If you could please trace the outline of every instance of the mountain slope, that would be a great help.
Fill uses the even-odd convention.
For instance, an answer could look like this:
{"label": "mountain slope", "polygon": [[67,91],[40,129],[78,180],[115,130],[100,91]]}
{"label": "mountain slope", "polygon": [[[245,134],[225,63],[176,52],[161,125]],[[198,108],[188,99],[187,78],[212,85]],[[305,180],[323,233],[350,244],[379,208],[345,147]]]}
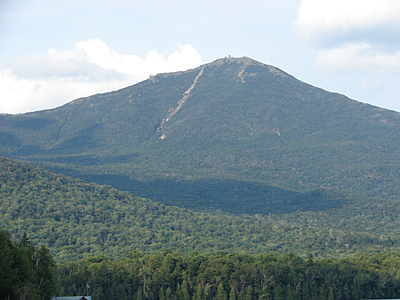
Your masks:
{"label": "mountain slope", "polygon": [[181,208],[166,206],[141,198],[135,198],[127,192],[121,192],[108,186],[101,186],[56,174],[8,159],[0,157],[0,226],[9,232],[15,240],[19,238],[26,232],[35,245],[42,243],[49,247],[56,261],[67,261],[95,255],[108,255],[112,260],[137,249],[149,254],[164,248],[184,252],[197,251],[208,252],[220,250],[230,252],[262,253],[271,251],[284,253],[293,252],[305,257],[311,252],[316,256],[335,256],[358,252],[386,252],[400,249],[400,209],[397,203],[386,202],[360,203],[357,210],[345,205],[342,209],[332,208],[326,212],[296,212],[289,215],[249,216],[236,216],[231,214],[196,212]]}
{"label": "mountain slope", "polygon": [[[400,141],[400,117],[398,113],[353,101],[342,95],[327,92],[304,83],[279,69],[245,58],[225,58],[189,71],[157,75],[137,84],[118,91],[79,99],[56,109],[14,116],[6,115],[0,116],[0,154],[30,162],[58,172],[103,184],[110,184],[117,188],[166,203],[194,208],[217,208],[238,213],[255,211],[246,209],[255,200],[257,209],[287,196],[286,190],[303,191],[331,189],[380,198],[396,197],[399,193]],[[239,186],[254,192],[237,200],[243,204],[235,210],[229,210],[232,193]],[[271,189],[285,189],[271,199]],[[217,190],[219,194],[210,201],[209,190]],[[275,210],[267,206],[263,213]],[[203,187],[196,191],[193,186]]]}

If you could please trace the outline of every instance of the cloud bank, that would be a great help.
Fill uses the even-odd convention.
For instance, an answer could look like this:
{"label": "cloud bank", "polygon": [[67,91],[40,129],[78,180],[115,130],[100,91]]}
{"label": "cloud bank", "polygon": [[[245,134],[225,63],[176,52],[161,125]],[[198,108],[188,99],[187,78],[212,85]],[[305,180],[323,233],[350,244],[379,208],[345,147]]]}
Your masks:
{"label": "cloud bank", "polygon": [[300,35],[307,40],[316,43],[323,43],[327,40],[335,42],[350,40],[366,39],[382,41],[382,38],[389,42],[397,41],[400,30],[400,1],[396,0],[302,0],[296,23],[296,27]]}
{"label": "cloud bank", "polygon": [[305,40],[321,49],[315,61],[316,66],[323,71],[330,73],[338,71],[393,73],[400,72],[400,22],[400,1],[396,0],[302,0],[295,26],[299,35]]}
{"label": "cloud bank", "polygon": [[400,72],[400,51],[391,54],[379,53],[369,44],[364,43],[358,44],[350,44],[342,47],[320,52],[315,60],[315,63],[318,68],[327,73],[355,70],[367,72],[382,73],[395,73]]}
{"label": "cloud bank", "polygon": [[0,93],[3,97],[0,101],[0,113],[20,113],[55,107],[77,98],[94,94],[118,89],[138,82],[158,73],[178,71],[193,68],[202,64],[201,54],[191,45],[179,45],[177,49],[167,57],[155,51],[149,51],[145,58],[130,54],[122,54],[112,49],[103,41],[99,39],[77,42],[74,49],[66,50],[60,50],[50,49],[46,55],[40,56],[31,56],[20,58],[0,68]]}

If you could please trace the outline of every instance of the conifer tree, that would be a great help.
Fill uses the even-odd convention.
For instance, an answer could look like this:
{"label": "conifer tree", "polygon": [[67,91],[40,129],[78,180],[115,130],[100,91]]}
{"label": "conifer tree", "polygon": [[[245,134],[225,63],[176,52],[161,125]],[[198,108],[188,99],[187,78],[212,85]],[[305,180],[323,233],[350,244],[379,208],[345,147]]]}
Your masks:
{"label": "conifer tree", "polygon": [[34,300],[50,298],[51,297],[54,284],[55,264],[47,248],[42,247],[38,250],[34,248],[25,233],[19,243],[14,244],[10,239],[9,234],[0,229],[0,299],[29,299]]}
{"label": "conifer tree", "polygon": [[193,298],[195,299],[193,300],[203,300],[204,298],[203,290],[201,285],[200,282],[197,286],[196,291]]}
{"label": "conifer tree", "polygon": [[236,300],[236,292],[234,287],[231,287],[229,295],[229,300]]}
{"label": "conifer tree", "polygon": [[252,300],[253,298],[253,289],[252,285],[249,285],[246,290],[245,299],[246,300]]}
{"label": "conifer tree", "polygon": [[204,288],[204,299],[212,299],[212,287],[211,285],[207,283]]}
{"label": "conifer tree", "polygon": [[228,296],[226,292],[222,283],[223,282],[220,282],[217,288],[217,295],[216,299],[219,300],[228,300]]}
{"label": "conifer tree", "polygon": [[173,299],[173,297],[172,292],[170,287],[168,287],[165,292],[165,298],[166,300]]}
{"label": "conifer tree", "polygon": [[15,263],[15,248],[12,243],[9,237],[9,234],[0,229],[0,299],[8,299],[9,295],[14,288],[15,283],[17,279],[17,269],[13,267]]}
{"label": "conifer tree", "polygon": [[268,286],[264,286],[262,289],[258,298],[258,300],[272,300],[272,298],[269,287]]}
{"label": "conifer tree", "polygon": [[188,289],[188,285],[186,280],[183,280],[180,290],[180,299],[183,300],[190,300],[190,298]]}

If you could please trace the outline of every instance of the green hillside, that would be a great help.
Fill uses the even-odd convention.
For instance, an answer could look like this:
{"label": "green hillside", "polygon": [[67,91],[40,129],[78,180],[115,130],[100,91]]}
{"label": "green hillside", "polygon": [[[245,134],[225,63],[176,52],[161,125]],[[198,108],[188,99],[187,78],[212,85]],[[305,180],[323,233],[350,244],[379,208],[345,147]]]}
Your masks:
{"label": "green hillside", "polygon": [[228,252],[261,253],[272,251],[280,253],[292,252],[306,257],[310,252],[317,256],[340,256],[358,252],[386,252],[400,249],[400,215],[398,202],[365,201],[357,200],[357,208],[349,204],[344,204],[342,208],[332,208],[328,210],[296,212],[290,214],[250,215],[238,216],[221,212],[198,212],[171,206],[166,206],[141,198],[137,198],[126,192],[121,192],[109,186],[102,186],[59,175],[5,158],[0,158],[0,227],[9,232],[13,239],[19,239],[26,232],[35,245],[43,245],[49,248],[56,261],[60,262],[98,255],[106,255],[114,259],[123,256],[136,249],[148,253],[167,248],[186,253],[193,251],[208,252],[222,250]]}
{"label": "green hillside", "polygon": [[[189,71],[156,75],[140,83],[121,90],[79,99],[55,109],[19,115],[0,115],[0,155],[19,159],[55,172],[103,184],[163,203],[189,208],[220,210],[232,213],[262,214],[308,210],[313,205],[322,204],[313,210],[343,206],[343,201],[326,201],[327,198],[339,200],[344,193],[383,199],[398,199],[400,183],[400,117],[398,113],[351,100],[342,95],[331,93],[307,84],[276,68],[245,58],[225,58]],[[309,203],[302,192],[309,192],[315,198]],[[344,201],[357,201],[352,198]]]}

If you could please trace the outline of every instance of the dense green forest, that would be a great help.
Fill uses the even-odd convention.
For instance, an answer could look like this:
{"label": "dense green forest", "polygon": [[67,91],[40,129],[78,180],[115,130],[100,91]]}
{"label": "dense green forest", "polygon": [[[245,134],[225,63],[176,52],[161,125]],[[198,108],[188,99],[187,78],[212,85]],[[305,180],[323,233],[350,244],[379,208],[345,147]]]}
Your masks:
{"label": "dense green forest", "polygon": [[297,211],[290,214],[250,215],[238,216],[220,212],[190,211],[182,208],[165,206],[146,199],[136,198],[126,192],[121,192],[108,186],[101,186],[56,174],[8,159],[0,158],[0,226],[9,231],[13,238],[19,239],[22,232],[27,232],[35,245],[43,244],[50,248],[56,261],[67,261],[100,254],[104,254],[112,258],[120,257],[135,249],[148,253],[165,248],[175,249],[186,253],[192,251],[219,251],[258,253],[273,251],[284,253],[293,252],[299,254],[311,252],[317,257],[324,256],[337,256],[358,252],[384,252],[400,249],[399,227],[400,229],[399,210],[396,201],[377,201],[359,202],[358,207],[347,206],[326,211]]}
{"label": "dense green forest", "polygon": [[338,299],[345,300],[382,298],[391,299],[400,296],[400,253],[390,254],[357,255],[343,259],[327,259],[315,260],[311,255],[305,259],[292,254],[283,255],[266,253],[255,255],[217,252],[206,255],[195,252],[185,254],[164,250],[151,255],[145,255],[135,251],[122,258],[112,261],[103,256],[92,257],[81,261],[61,264],[58,269],[60,286],[59,295],[86,294],[87,282],[91,288],[89,292],[93,299],[100,300],[155,299],[199,300],[203,299],[230,300],[251,300],[255,299],[284,300],[331,300]]}
{"label": "dense green forest", "polygon": [[56,291],[56,265],[48,249],[44,246],[36,248],[34,247],[28,237],[24,234],[19,242],[12,242],[9,234],[0,228],[0,299],[5,300],[40,300],[47,299],[53,295]]}
{"label": "dense green forest", "polygon": [[290,214],[250,215],[239,216],[221,212],[191,211],[183,208],[166,206],[146,199],[136,198],[129,193],[116,190],[108,186],[102,186],[59,175],[5,158],[0,158],[0,226],[7,230],[14,239],[20,239],[22,233],[27,232],[34,245],[44,245],[50,249],[56,261],[63,262],[103,254],[113,259],[123,256],[136,249],[149,254],[164,248],[168,248],[186,253],[193,251],[210,252],[222,250],[227,252],[256,253],[271,252],[285,253],[292,252],[299,255],[312,252],[315,257],[337,257],[357,252],[367,253],[400,250],[400,229],[399,210],[396,201],[377,201],[359,202],[358,207],[346,206],[325,211],[297,211]]}
{"label": "dense green forest", "polygon": [[126,300],[131,299],[206,300],[251,300],[255,299],[278,300],[339,300],[396,298],[400,296],[400,253],[380,254],[358,254],[339,259],[315,259],[311,253],[305,258],[292,254],[264,253],[256,255],[232,253],[228,254],[222,251],[205,254],[193,251],[186,254],[165,249],[156,252],[150,255],[133,250],[125,256],[111,260],[106,255],[99,255],[73,262],[56,264],[46,247],[34,247],[25,234],[19,242],[12,242],[8,233],[0,229],[0,299],[9,300],[40,300],[47,299],[52,296],[90,295],[97,300]]}

